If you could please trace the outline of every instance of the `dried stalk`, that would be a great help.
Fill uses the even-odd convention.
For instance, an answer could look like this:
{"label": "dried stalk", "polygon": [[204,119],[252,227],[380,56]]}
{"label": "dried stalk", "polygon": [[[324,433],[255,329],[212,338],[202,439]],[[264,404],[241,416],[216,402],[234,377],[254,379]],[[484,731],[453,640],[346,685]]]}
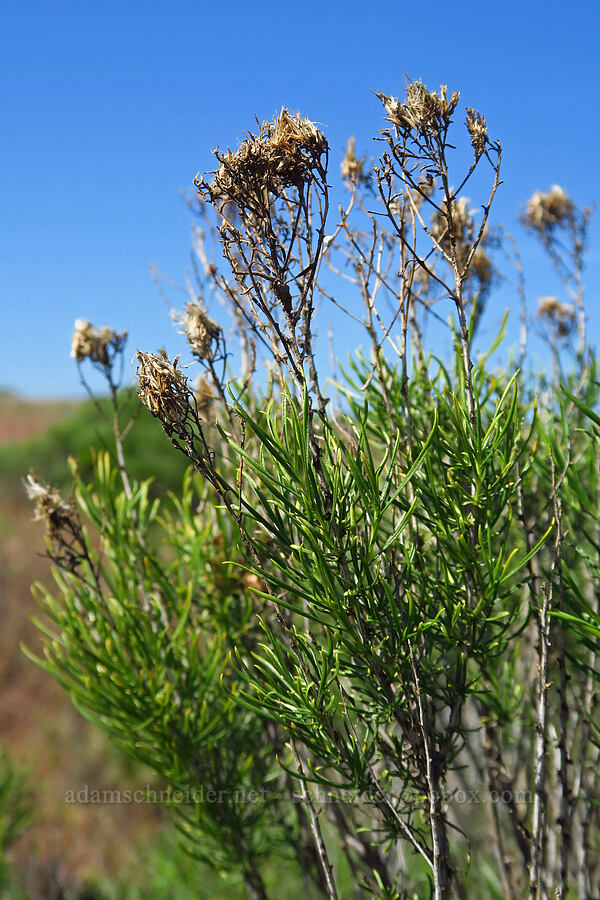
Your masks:
{"label": "dried stalk", "polygon": [[534,801],[529,872],[529,892],[530,900],[544,900],[547,895],[543,862],[543,847],[547,809],[547,798],[546,783],[547,777],[546,756],[547,740],[549,673],[549,653],[551,630],[551,618],[549,614],[552,607],[555,575],[559,567],[562,541],[560,501],[556,492],[556,478],[553,460],[551,456],[550,461],[552,476],[553,500],[556,534],[548,583],[544,588],[542,603],[537,609],[539,646],[537,719],[534,755]]}
{"label": "dried stalk", "polygon": [[412,669],[415,681],[414,688],[418,711],[418,722],[421,734],[425,763],[425,774],[427,786],[429,809],[429,816],[433,850],[432,869],[434,892],[434,900],[449,900],[451,883],[453,872],[450,862],[449,849],[446,833],[446,823],[442,808],[442,794],[440,790],[439,775],[433,761],[434,747],[431,742],[431,723],[425,715],[421,694],[419,678],[415,662],[412,645],[408,643]]}
{"label": "dried stalk", "polygon": [[301,793],[304,803],[308,811],[315,846],[317,850],[320,866],[329,900],[337,900],[338,895],[333,872],[333,867],[329,859],[326,847],[323,839],[318,817],[304,778],[304,770],[293,738],[289,743],[299,777]]}

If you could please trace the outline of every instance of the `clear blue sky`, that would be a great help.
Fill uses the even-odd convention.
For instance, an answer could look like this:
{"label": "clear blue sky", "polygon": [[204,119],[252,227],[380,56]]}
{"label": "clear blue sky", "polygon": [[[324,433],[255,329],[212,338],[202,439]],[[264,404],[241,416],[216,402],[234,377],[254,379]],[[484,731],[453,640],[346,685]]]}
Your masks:
{"label": "clear blue sky", "polygon": [[[33,396],[76,395],[81,392],[68,347],[75,317],[130,331],[130,348],[179,350],[180,344],[148,271],[153,263],[174,281],[182,281],[189,262],[191,217],[180,196],[198,172],[212,168],[211,148],[236,144],[243,130],[252,126],[254,115],[269,119],[283,104],[321,123],[331,146],[331,173],[335,184],[348,135],[355,134],[358,148],[377,152],[370,140],[381,126],[381,108],[371,89],[401,94],[405,73],[436,89],[441,82],[461,91],[461,103],[479,108],[504,147],[504,180],[493,219],[513,227],[519,210],[532,191],[559,182],[579,204],[600,203],[598,41],[600,14],[597,2],[438,3],[347,2],[180,2],[3,0],[0,4],[0,79],[2,134],[0,145],[0,297],[2,308],[0,384]],[[599,212],[593,220],[587,277],[590,327],[594,337],[600,332]],[[522,239],[523,252],[533,274],[529,286],[532,309],[537,296],[557,291],[532,240]]]}

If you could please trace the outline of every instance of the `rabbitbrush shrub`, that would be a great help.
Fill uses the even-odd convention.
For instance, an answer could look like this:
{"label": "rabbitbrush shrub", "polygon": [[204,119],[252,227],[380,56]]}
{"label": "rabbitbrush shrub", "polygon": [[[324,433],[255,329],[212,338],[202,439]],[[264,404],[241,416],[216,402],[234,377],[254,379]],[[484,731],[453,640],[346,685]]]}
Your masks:
{"label": "rabbitbrush shrub", "polygon": [[[217,154],[217,171],[195,180],[203,223],[198,242],[199,292],[176,317],[202,374],[195,388],[183,363],[162,353],[138,352],[139,397],[165,431],[164,453],[181,453],[190,463],[180,494],[159,497],[129,476],[115,365],[122,358],[125,335],[78,321],[72,349],[79,365],[94,364],[105,373],[114,403],[116,452],[99,454],[91,484],[73,467],[74,493],[68,501],[30,475],[28,490],[45,522],[56,587],[36,589],[44,612],[45,656],[37,661],[70,692],[74,703],[124,750],[159,773],[185,844],[203,863],[242,878],[251,898],[266,898],[265,873],[274,857],[296,862],[306,896],[407,898],[596,897],[600,894],[598,843],[600,576],[600,424],[595,359],[586,341],[582,270],[589,211],[580,211],[560,187],[533,195],[522,218],[547,250],[571,300],[542,297],[538,317],[547,338],[549,374],[537,375],[528,368],[525,306],[518,358],[497,368],[504,328],[484,354],[474,354],[478,325],[500,276],[494,259],[514,245],[488,222],[500,178],[501,150],[478,111],[466,110],[466,145],[450,167],[452,123],[459,97],[411,83],[404,101],[380,94],[387,121],[379,136],[382,154],[371,171],[350,144],[341,169],[348,197],[336,216],[329,211],[328,144],[314,123],[284,110],[233,150]],[[320,378],[313,319],[316,303],[335,306],[363,328],[371,352],[354,354],[335,384]],[[225,327],[209,316],[206,298],[223,300],[239,343],[237,372],[232,372]],[[489,183],[474,212],[464,191]],[[220,241],[222,260],[215,263],[207,249],[211,233]],[[451,353],[431,352],[449,334]]]}

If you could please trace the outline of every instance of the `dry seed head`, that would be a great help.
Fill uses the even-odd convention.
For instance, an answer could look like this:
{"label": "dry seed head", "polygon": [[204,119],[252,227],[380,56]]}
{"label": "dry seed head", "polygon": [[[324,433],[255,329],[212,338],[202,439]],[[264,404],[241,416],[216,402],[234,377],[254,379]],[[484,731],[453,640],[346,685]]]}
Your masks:
{"label": "dry seed head", "polygon": [[449,101],[447,95],[447,85],[442,85],[439,92],[430,92],[421,81],[416,81],[409,84],[406,90],[407,98],[405,103],[401,103],[398,99],[381,93],[377,93],[388,114],[388,120],[407,136],[412,129],[420,135],[430,129],[438,131],[441,125],[448,125],[458,102],[460,94],[454,91]]}
{"label": "dry seed head", "polygon": [[350,137],[344,158],[341,165],[341,174],[343,178],[351,183],[365,179],[364,171],[365,157],[357,158],[355,154],[355,141],[354,137]]}
{"label": "dry seed head", "polygon": [[404,117],[409,126],[420,132],[424,132],[433,122],[435,118],[436,106],[433,96],[420,81],[409,84],[407,90],[407,100],[404,106]]}
{"label": "dry seed head", "polygon": [[553,185],[549,191],[545,193],[538,191],[534,193],[528,202],[524,220],[528,226],[542,233],[551,231],[554,227],[566,224],[572,221],[575,208],[573,202],[566,192],[558,185]]}
{"label": "dry seed head", "polygon": [[472,274],[478,279],[480,293],[484,294],[490,286],[493,278],[493,269],[491,261],[484,249],[480,246],[475,253],[472,260],[471,266]]}
{"label": "dry seed head", "polygon": [[287,109],[282,108],[280,115],[272,123],[265,123],[264,127],[269,138],[271,147],[282,156],[282,161],[287,157],[292,157],[297,154],[299,149],[320,155],[327,149],[327,142],[324,136],[308,118],[303,118],[298,114],[291,115]]}
{"label": "dry seed head", "polygon": [[404,127],[405,123],[404,118],[404,104],[397,98],[378,92],[375,95],[381,100],[388,115],[388,121],[394,124],[398,127]]}
{"label": "dry seed head", "polygon": [[235,152],[228,149],[225,154],[217,155],[220,165],[211,183],[196,180],[197,186],[209,194],[211,199],[234,202],[242,207],[248,206],[256,213],[257,200],[264,192],[279,191],[289,186],[298,186],[307,181],[314,170],[320,167],[321,158],[328,148],[326,138],[310,120],[282,108],[281,113],[271,122],[263,122],[257,135],[250,133]]}
{"label": "dry seed head", "polygon": [[44,521],[46,525],[46,541],[50,558],[59,566],[75,573],[84,558],[82,551],[82,534],[74,507],[63,499],[57,490],[36,480],[34,474],[30,473],[24,483],[27,497],[35,503],[34,520]]}
{"label": "dry seed head", "polygon": [[487,141],[487,130],[484,117],[478,112],[468,107],[466,124],[471,138],[472,145],[474,149],[476,158],[480,157],[484,151]]}
{"label": "dry seed head", "polygon": [[58,491],[50,486],[37,481],[31,472],[23,482],[28,500],[35,502],[34,517],[35,521],[45,520],[49,527],[57,527],[61,521],[72,516],[74,512],[72,506],[63,499]]}
{"label": "dry seed head", "polygon": [[[474,225],[473,218],[468,207],[469,200],[465,197],[461,197],[452,204],[451,209],[455,238],[458,245],[464,245],[469,242],[472,236]],[[442,212],[435,212],[432,217],[431,226],[431,234],[437,241],[443,245],[448,242],[448,221],[446,215],[447,204],[444,200],[441,205]]]}
{"label": "dry seed head", "polygon": [[200,418],[206,421],[211,418],[211,414],[216,398],[216,396],[208,380],[201,374],[195,383],[194,394],[196,403],[196,407]]}
{"label": "dry seed head", "polygon": [[190,412],[188,380],[181,370],[177,368],[179,357],[175,358],[171,364],[164,350],[159,355],[137,351],[138,366],[137,372],[139,385],[138,395],[154,417],[158,417],[164,425],[184,427]]}
{"label": "dry seed head", "polygon": [[179,332],[185,335],[195,357],[201,361],[206,360],[211,362],[214,358],[215,350],[212,342],[217,342],[221,334],[221,327],[208,316],[202,304],[196,301],[188,301],[184,312],[171,312],[172,319],[182,326]]}
{"label": "dry seed head", "polygon": [[440,85],[439,97],[436,92],[431,93],[436,105],[438,114],[448,125],[455,110],[460,96],[460,92],[453,92],[449,101],[447,98],[447,85]]}
{"label": "dry seed head", "polygon": [[575,314],[575,310],[573,304],[566,304],[562,303],[554,296],[539,297],[537,314],[539,318],[543,318],[549,321],[553,325],[559,337],[565,337],[569,335],[574,328],[576,319]]}
{"label": "dry seed head", "polygon": [[124,347],[127,337],[127,330],[119,334],[106,326],[99,328],[94,328],[88,320],[78,319],[75,323],[75,328],[72,339],[71,348],[71,356],[81,363],[86,358],[103,366],[108,366],[110,362],[109,350],[114,354],[118,352]]}

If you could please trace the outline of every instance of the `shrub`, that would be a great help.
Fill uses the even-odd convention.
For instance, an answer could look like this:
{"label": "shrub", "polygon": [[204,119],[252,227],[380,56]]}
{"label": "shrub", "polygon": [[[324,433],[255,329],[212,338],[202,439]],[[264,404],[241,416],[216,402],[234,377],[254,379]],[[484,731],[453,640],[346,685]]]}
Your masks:
{"label": "shrub", "polygon": [[[217,154],[217,172],[195,181],[204,216],[213,216],[226,266],[215,264],[200,243],[203,290],[177,317],[203,374],[195,390],[178,358],[138,351],[139,397],[190,467],[179,493],[151,499],[148,484],[131,478],[115,418],[116,455],[100,454],[90,483],[73,466],[74,501],[30,477],[29,492],[46,524],[57,589],[36,589],[51,624],[37,623],[47,636],[43,666],[70,692],[75,704],[127,752],[161,774],[181,836],[192,854],[219,870],[241,873],[251,898],[265,898],[264,862],[276,856],[294,861],[323,896],[340,897],[340,879],[352,879],[359,893],[385,897],[593,896],[598,890],[597,820],[600,527],[600,464],[595,357],[586,342],[581,275],[588,217],[559,189],[532,197],[525,216],[572,293],[571,305],[546,297],[540,307],[553,356],[553,373],[539,378],[527,370],[524,337],[518,367],[493,370],[490,361],[504,334],[475,361],[472,344],[495,279],[500,238],[487,221],[500,181],[501,149],[478,111],[466,110],[470,157],[462,174],[451,173],[448,150],[459,95],[430,91],[420,82],[409,84],[404,102],[379,93],[386,115],[381,156],[371,173],[350,144],[342,168],[349,196],[335,229],[329,230],[328,144],[312,122],[285,111],[247,136],[237,150]],[[313,320],[317,297],[342,307],[335,271],[363,298],[371,356],[354,355],[331,398],[319,375]],[[76,356],[103,369],[118,413],[114,366],[123,349],[124,336],[79,322]],[[209,291],[227,301],[242,346],[239,378],[226,381],[228,353],[224,327],[211,318],[202,299]],[[422,327],[432,316],[448,326],[454,345],[449,365],[429,351]],[[488,176],[489,186],[478,213],[472,211],[464,189]],[[266,382],[256,375],[261,357],[269,364]]]}

